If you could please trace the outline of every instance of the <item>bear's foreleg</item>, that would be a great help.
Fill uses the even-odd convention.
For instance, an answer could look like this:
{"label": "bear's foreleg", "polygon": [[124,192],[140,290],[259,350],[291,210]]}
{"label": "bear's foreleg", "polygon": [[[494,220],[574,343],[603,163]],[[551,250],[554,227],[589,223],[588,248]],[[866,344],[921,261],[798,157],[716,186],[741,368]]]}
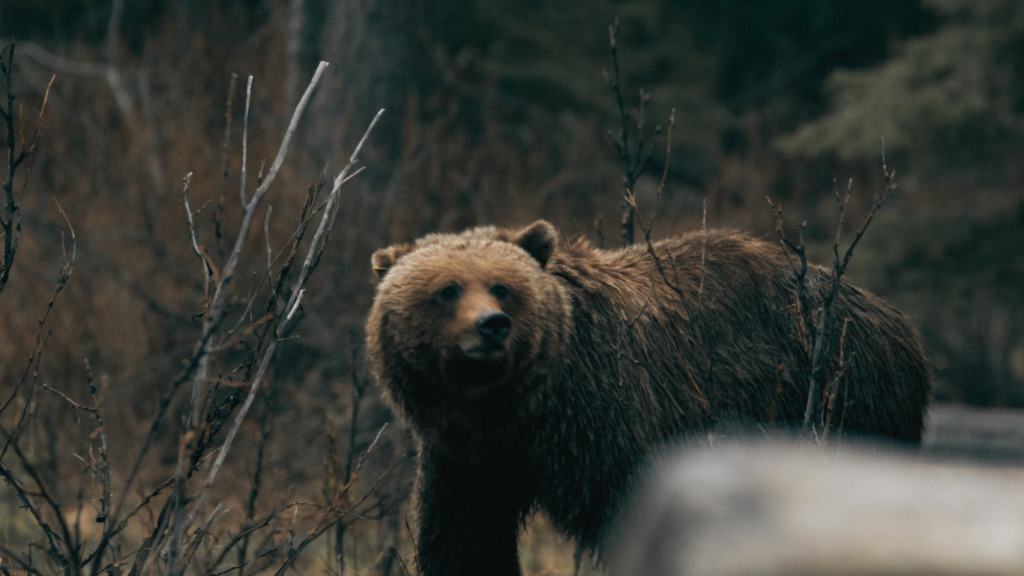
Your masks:
{"label": "bear's foreleg", "polygon": [[422,453],[418,483],[419,497],[419,521],[418,550],[423,576],[439,576],[520,575],[517,544],[519,527],[532,502],[521,468],[511,458],[492,456],[472,464],[453,460],[435,454]]}

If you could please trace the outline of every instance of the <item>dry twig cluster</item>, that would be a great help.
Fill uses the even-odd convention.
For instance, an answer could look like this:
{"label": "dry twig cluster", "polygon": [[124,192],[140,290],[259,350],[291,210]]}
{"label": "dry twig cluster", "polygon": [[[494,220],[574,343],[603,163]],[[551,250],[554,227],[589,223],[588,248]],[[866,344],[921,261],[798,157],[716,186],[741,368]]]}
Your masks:
{"label": "dry twig cluster", "polygon": [[21,194],[23,196],[31,168],[31,158],[39,140],[41,124],[46,107],[46,103],[53,77],[48,84],[30,142],[26,142],[23,130],[23,115],[19,109],[19,125],[18,135],[20,138],[21,150],[16,152],[15,121],[14,103],[16,96],[13,90],[11,76],[16,44],[12,39],[0,54],[0,73],[5,78],[7,106],[5,110],[0,104],[0,117],[4,119],[6,130],[7,164],[7,178],[3,185],[6,201],[0,214],[0,228],[3,234],[4,244],[3,253],[0,259],[0,293],[8,282],[18,247],[18,242],[21,231],[21,200],[15,197],[15,175],[22,163],[29,159]]}
{"label": "dry twig cluster", "polygon": [[[617,18],[609,28],[610,50],[613,68],[612,76],[605,69],[605,76],[615,95],[620,118],[620,125],[617,137],[609,130],[606,136],[615,149],[622,163],[623,169],[623,184],[625,192],[621,225],[621,234],[625,245],[634,244],[635,229],[634,218],[638,216],[632,196],[635,183],[648,167],[654,150],[657,146],[657,140],[647,147],[644,140],[646,128],[645,107],[651,96],[642,87],[639,91],[639,103],[637,108],[627,111],[622,95],[618,57],[618,38],[619,22]],[[636,133],[636,145],[630,143],[630,133],[633,128]],[[654,130],[656,138],[661,133],[660,124]],[[665,178],[663,174],[659,195],[664,185]],[[668,160],[666,156],[665,172],[667,176]],[[674,111],[670,122],[674,122]],[[649,228],[645,231],[649,236]]]}
{"label": "dry twig cluster", "polygon": [[[192,173],[183,178],[182,203],[185,209],[189,243],[201,266],[204,286],[200,334],[180,373],[167,381],[135,456],[111,452],[104,417],[113,407],[104,404],[105,378],[96,383],[87,360],[84,367],[90,401],[77,401],[74,393],[40,379],[40,365],[50,332],[45,327],[56,298],[69,280],[75,263],[76,239],[69,220],[70,250],[66,251],[55,291],[39,325],[36,347],[12,393],[0,403],[0,414],[15,408],[11,428],[1,426],[0,475],[27,511],[43,539],[25,544],[5,542],[1,546],[3,575],[59,573],[68,576],[109,574],[224,574],[231,571],[285,573],[303,559],[303,553],[329,529],[337,529],[336,562],[344,569],[344,551],[339,547],[346,525],[382,512],[376,486],[402,462],[400,458],[377,481],[357,483],[364,463],[385,429],[357,458],[354,432],[350,438],[346,467],[328,475],[333,485],[324,504],[295,501],[273,505],[268,513],[256,514],[263,466],[263,443],[258,444],[255,467],[242,525],[219,524],[233,502],[209,503],[225,492],[215,490],[215,482],[230,454],[232,446],[260,391],[268,387],[279,344],[290,336],[302,318],[302,300],[307,283],[320,264],[342,202],[339,189],[358,172],[359,154],[383,111],[378,112],[341,171],[329,181],[325,177],[309,188],[297,226],[285,246],[274,254],[269,235],[272,206],[266,206],[264,223],[266,268],[254,273],[248,290],[239,290],[242,255],[263,249],[250,240],[250,230],[281,167],[299,121],[328,63],[321,62],[294,112],[271,167],[258,175],[255,190],[247,189],[248,114],[252,92],[252,76],[247,81],[240,188],[241,220],[229,254],[218,258],[205,249],[197,221],[188,197]],[[86,455],[80,457],[86,476],[76,496],[69,494],[70,478],[56,482],[42,473],[36,453],[23,441],[37,419],[35,398],[40,389],[56,396],[75,413],[92,421]],[[9,275],[20,229],[19,203],[13,197],[14,169],[31,154],[38,140],[38,123],[33,140],[16,156],[10,74],[13,43],[4,52],[3,71],[8,81],[8,108],[2,111],[8,127],[7,215],[2,221],[6,240],[0,289]],[[171,409],[182,388],[191,389],[177,441],[177,458],[171,475],[149,487],[141,477],[149,454],[174,425]],[[312,524],[305,534],[296,534],[299,509],[313,507],[314,514],[302,518]],[[87,501],[91,501],[98,530],[85,525]],[[223,224],[219,205],[213,221],[219,245]],[[265,412],[258,426],[262,442],[270,433]],[[351,405],[353,433],[362,389]],[[233,75],[228,99],[228,119],[235,90]],[[231,128],[229,121],[223,146],[227,149]],[[241,362],[230,351],[245,349]],[[115,476],[128,469],[123,481]]]}
{"label": "dry twig cluster", "polygon": [[[843,352],[848,318],[843,318],[838,351],[824,352],[825,344],[830,330],[835,330],[838,325],[833,313],[834,304],[855,248],[891,191],[896,188],[895,170],[888,170],[885,157],[884,138],[881,142],[882,168],[886,186],[874,199],[868,215],[841,259],[839,248],[847,209],[852,191],[852,178],[848,183],[845,195],[841,195],[834,180],[834,192],[839,212],[835,240],[832,247],[834,258],[821,306],[811,307],[807,275],[808,267],[803,233],[807,223],[803,222],[799,228],[798,239],[795,244],[786,235],[782,219],[782,206],[767,200],[773,211],[776,231],[783,249],[792,266],[797,286],[796,300],[792,305],[799,340],[811,361],[811,372],[808,384],[807,402],[803,423],[803,433],[824,439],[832,425],[840,381],[851,361]],[[826,383],[822,376],[827,365],[830,373]],[[818,267],[818,276],[824,275],[823,269]],[[798,258],[795,263],[790,254]]]}
{"label": "dry twig cluster", "polygon": [[[792,307],[797,326],[797,336],[810,361],[811,369],[803,427],[803,431],[823,440],[833,424],[840,383],[852,360],[843,351],[848,319],[843,319],[837,351],[823,351],[826,336],[837,327],[832,309],[854,250],[891,190],[895,188],[895,170],[889,170],[886,164],[883,138],[882,143],[882,167],[885,180],[885,188],[874,200],[869,213],[844,255],[840,257],[839,248],[847,209],[852,191],[852,179],[848,184],[845,196],[841,195],[834,181],[834,190],[839,212],[839,217],[833,249],[834,261],[821,305],[816,308],[812,307],[807,278],[808,266],[803,234],[807,222],[800,225],[798,242],[794,243],[786,236],[782,220],[782,207],[767,200],[773,211],[776,232],[791,264],[796,282],[796,301]],[[674,124],[674,108],[668,124],[665,166],[657,192],[651,218],[645,222],[636,202],[633,186],[649,164],[655,146],[645,147],[643,138],[645,130],[644,106],[650,98],[641,88],[639,107],[627,113],[621,93],[617,52],[618,20],[609,27],[613,75],[606,77],[615,95],[620,114],[621,124],[617,139],[610,132],[606,135],[618,154],[622,163],[625,190],[622,235],[627,246],[634,242],[634,221],[639,223],[647,249],[663,282],[677,294],[685,307],[686,299],[678,286],[678,272],[670,255],[665,264],[651,241],[651,233],[666,179],[671,151],[671,131]],[[703,205],[702,231],[704,239],[701,257],[701,270],[696,309],[687,311],[699,340],[703,345],[708,375],[714,367],[714,343],[710,335],[701,329],[704,310],[703,300],[706,258],[707,220],[707,203],[705,198]],[[647,306],[646,300],[635,319],[623,321],[619,341],[630,330]],[[630,126],[635,127],[637,143],[634,149],[629,142]],[[779,397],[777,396],[770,420],[773,425],[777,414]],[[703,399],[703,393],[691,376],[692,384]],[[826,366],[830,369],[826,382],[823,375]],[[619,363],[624,360],[636,363],[633,359],[619,357]],[[836,426],[842,427],[841,412]],[[779,386],[783,369],[780,365]],[[660,126],[654,130],[660,136]],[[672,268],[671,280],[667,268]]]}

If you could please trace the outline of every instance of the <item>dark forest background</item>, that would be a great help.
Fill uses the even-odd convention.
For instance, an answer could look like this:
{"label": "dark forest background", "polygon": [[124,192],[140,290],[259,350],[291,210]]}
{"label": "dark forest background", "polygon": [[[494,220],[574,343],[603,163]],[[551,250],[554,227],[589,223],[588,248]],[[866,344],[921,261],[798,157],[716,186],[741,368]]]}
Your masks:
{"label": "dark forest background", "polygon": [[[106,426],[114,447],[136,452],[161,386],[188,358],[201,327],[204,277],[189,242],[180,182],[188,172],[197,232],[214,262],[222,262],[240,213],[237,200],[245,77],[254,76],[248,146],[251,183],[261,162],[271,162],[292,110],[320,60],[330,62],[267,201],[273,208],[268,243],[287,244],[309,186],[340,169],[378,108],[387,109],[362,155],[367,169],[344,187],[338,223],[303,301],[301,321],[277,350],[276,365],[243,437],[222,494],[248,494],[254,463],[247,450],[260,444],[269,463],[264,493],[325,494],[335,443],[364,451],[382,424],[393,419],[370,387],[361,360],[363,322],[372,298],[371,252],[391,243],[480,224],[519,225],[541,218],[607,247],[621,246],[622,167],[605,134],[619,128],[619,112],[604,71],[611,70],[608,25],[619,18],[619,60],[627,106],[637,107],[640,88],[651,95],[645,107],[648,145],[675,109],[671,155],[666,157],[663,131],[648,172],[634,187],[641,212],[653,212],[660,175],[669,165],[652,236],[659,238],[700,228],[705,199],[708,226],[729,226],[774,239],[772,212],[764,197],[783,204],[788,227],[807,221],[806,237],[818,261],[829,262],[837,212],[832,181],[854,180],[849,219],[859,223],[884,185],[879,138],[899,184],[862,242],[847,275],[910,315],[920,329],[936,376],[938,401],[1024,408],[1024,6],[1017,0],[871,0],[856,2],[717,0],[548,1],[420,0],[17,0],[0,6],[0,36],[17,41],[12,78],[28,133],[51,77],[55,75],[30,172],[14,181],[23,192],[21,243],[9,283],[0,295],[0,403],[7,398],[36,347],[40,321],[58,278],[68,216],[77,238],[77,265],[53,311],[38,378],[66,391],[85,390],[84,358],[105,387]],[[41,419],[31,448],[54,463],[46,474],[82,476],[79,463],[56,463],[89,432],[61,398],[41,395],[31,410]],[[408,537],[399,519],[412,468],[407,461],[386,481],[378,516],[346,552],[382,567],[381,542]],[[154,477],[175,464],[178,428],[172,419],[144,468]],[[374,455],[384,471],[411,448],[400,423],[394,421]],[[552,570],[545,543],[526,538],[528,569]],[[226,109],[232,72],[240,77],[232,107]],[[258,250],[242,264],[256,271],[263,256]],[[184,393],[172,401],[171,412],[187,409]],[[226,154],[222,148],[228,119],[234,125]],[[251,240],[262,244],[262,211]]]}

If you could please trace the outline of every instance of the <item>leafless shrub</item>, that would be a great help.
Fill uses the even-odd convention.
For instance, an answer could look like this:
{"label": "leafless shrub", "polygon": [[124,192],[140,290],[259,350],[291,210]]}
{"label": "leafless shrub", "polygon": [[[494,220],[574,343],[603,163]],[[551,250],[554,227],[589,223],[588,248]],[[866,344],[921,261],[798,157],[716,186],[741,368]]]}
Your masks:
{"label": "leafless shrub", "polygon": [[[782,207],[766,198],[773,211],[776,229],[782,248],[791,264],[796,282],[796,301],[792,304],[798,337],[811,362],[807,401],[803,423],[803,433],[824,439],[831,424],[840,379],[852,361],[844,356],[843,347],[848,319],[844,319],[838,349],[830,355],[838,356],[831,362],[823,351],[829,331],[835,329],[837,320],[832,311],[834,302],[842,284],[842,278],[852,257],[854,250],[889,193],[896,188],[895,171],[887,168],[883,138],[881,142],[882,169],[886,186],[875,198],[866,218],[842,257],[839,250],[846,213],[852,191],[852,178],[848,183],[845,195],[841,195],[834,180],[834,192],[839,212],[835,240],[832,247],[834,259],[832,268],[828,275],[828,285],[820,306],[813,309],[807,283],[808,266],[803,234],[807,222],[801,223],[797,243],[793,243],[786,235],[782,219]],[[831,376],[826,383],[822,376],[826,366],[830,366]],[[825,272],[819,267],[817,274],[821,275]],[[791,255],[797,257],[795,263]]]}
{"label": "leafless shrub", "polygon": [[[615,95],[621,122],[617,137],[609,130],[606,136],[615,149],[621,160],[623,169],[623,184],[625,192],[621,225],[621,232],[624,243],[629,245],[634,243],[635,229],[634,219],[636,208],[632,191],[636,182],[649,165],[654,150],[657,146],[657,138],[651,146],[646,146],[644,141],[646,128],[645,107],[651,96],[641,88],[639,92],[639,103],[637,108],[627,111],[622,95],[618,57],[618,35],[619,23],[617,17],[613,24],[609,26],[609,40],[613,71],[611,76],[605,69],[605,76]],[[636,145],[630,143],[630,133],[635,130]],[[654,130],[656,138],[661,133],[660,124]],[[668,159],[666,158],[665,174],[667,175]],[[663,174],[659,195],[664,184]],[[672,115],[674,123],[674,109]]]}
{"label": "leafless shrub", "polygon": [[[6,576],[12,569],[29,574],[167,574],[284,573],[308,557],[307,549],[335,527],[334,560],[339,573],[345,568],[342,538],[346,527],[358,521],[390,514],[377,494],[378,484],[404,461],[399,457],[381,476],[360,479],[366,457],[378,445],[387,423],[363,451],[358,448],[355,431],[364,388],[355,373],[346,466],[328,470],[323,503],[281,499],[267,507],[255,505],[262,489],[263,443],[271,433],[266,411],[261,415],[251,487],[248,494],[216,482],[255,399],[268,387],[279,344],[289,338],[303,317],[302,300],[309,280],[319,266],[342,204],[341,186],[360,172],[359,155],[383,110],[374,119],[342,169],[330,181],[325,176],[307,192],[298,222],[285,246],[275,252],[268,233],[273,208],[266,206],[263,243],[249,239],[252,223],[279,171],[299,120],[327,64],[322,62],[297,106],[268,172],[257,175],[255,191],[247,190],[247,127],[253,77],[248,81],[240,181],[241,222],[225,258],[213,254],[204,246],[202,231],[189,200],[192,173],[184,176],[182,194],[189,243],[202,271],[203,292],[200,333],[180,372],[165,382],[135,456],[111,450],[104,416],[115,407],[104,405],[104,379],[97,385],[87,360],[84,371],[91,402],[78,401],[73,389],[50,385],[41,375],[42,356],[51,331],[45,328],[55,300],[72,274],[77,244],[69,219],[70,251],[66,251],[54,294],[39,324],[36,347],[11,395],[0,404],[0,415],[16,406],[10,426],[0,425],[4,448],[0,452],[0,476],[11,488],[41,534],[40,540],[0,544],[6,565],[0,566]],[[80,483],[71,478],[54,479],[41,471],[40,455],[24,439],[46,413],[37,410],[38,389],[51,393],[75,414],[89,420],[84,456],[77,456],[85,473]],[[178,435],[176,462],[170,474],[152,484],[141,479],[148,455],[174,425],[174,405],[185,404]],[[12,198],[14,168],[33,151],[35,140],[16,157],[13,149],[12,94],[9,87],[7,111],[10,169],[6,189],[9,208],[4,230],[16,229],[20,217]],[[266,248],[266,268],[253,272],[249,287],[233,280],[242,276],[243,255],[262,252]],[[342,461],[331,428],[326,435],[330,457]],[[223,240],[219,208],[213,220],[215,243]],[[245,507],[240,523],[225,520],[237,505]],[[4,259],[6,277],[18,237],[8,235],[11,256]],[[50,450],[51,465],[68,451]],[[122,482],[114,477],[119,470],[129,470]],[[95,514],[86,514],[85,500],[90,500]],[[10,81],[10,60],[2,69]],[[180,398],[182,389],[190,389],[187,400]],[[90,515],[98,527],[86,524]],[[233,551],[236,564],[228,566]]]}
{"label": "leafless shrub", "polygon": [[[34,396],[39,386],[39,370],[43,353],[51,332],[45,327],[58,294],[63,290],[73,270],[77,247],[73,229],[68,221],[71,238],[71,253],[65,252],[54,292],[39,323],[39,330],[36,337],[36,346],[10,396],[0,406],[0,416],[14,402],[31,372],[21,409],[16,416],[14,427],[10,430],[0,424],[0,434],[5,442],[0,452],[0,477],[13,488],[18,499],[45,535],[46,546],[42,547],[58,564],[66,574],[73,559],[77,559],[78,547],[72,543],[72,534],[78,535],[77,522],[70,524],[60,510],[57,493],[44,480],[29,454],[21,448],[20,441],[35,416]],[[18,474],[4,463],[4,457],[9,453],[13,454],[13,460],[21,466],[24,475]],[[28,573],[37,573],[32,567],[31,553],[26,559],[14,557],[15,561]],[[57,391],[75,408],[92,412],[100,423],[99,411],[83,407]],[[101,456],[106,464],[105,439],[101,433],[100,444]],[[46,512],[51,508],[55,513],[49,521]],[[4,546],[0,548],[8,556],[13,556]],[[41,388],[55,391],[44,383]],[[109,474],[107,480],[104,489],[109,485]],[[4,566],[5,574],[10,574]]]}
{"label": "leafless shrub", "polygon": [[[792,310],[797,326],[797,336],[811,361],[811,372],[802,431],[823,440],[834,423],[841,428],[842,418],[837,422],[833,421],[841,381],[852,360],[843,353],[848,318],[843,321],[838,350],[831,352],[837,358],[827,362],[823,350],[828,331],[833,329],[836,322],[831,312],[853,252],[878,210],[895,186],[895,171],[887,169],[883,138],[882,143],[882,166],[886,186],[875,198],[869,213],[844,255],[840,257],[839,247],[852,188],[852,179],[848,184],[845,195],[840,195],[838,187],[834,187],[839,216],[833,248],[834,261],[829,277],[829,283],[819,308],[812,309],[807,280],[808,266],[803,236],[807,221],[800,226],[798,239],[795,244],[786,235],[782,221],[782,207],[767,200],[773,211],[776,232],[792,266],[797,288]],[[616,139],[609,130],[608,136],[622,162],[625,191],[625,209],[622,222],[623,237],[627,245],[634,241],[634,221],[639,223],[647,250],[662,281],[677,294],[685,307],[686,299],[680,289],[674,263],[669,255],[659,256],[651,240],[651,233],[667,175],[671,149],[671,131],[674,124],[674,110],[669,120],[665,167],[655,198],[655,204],[649,220],[645,221],[636,203],[633,185],[649,164],[653,148],[644,146],[644,106],[650,97],[641,90],[639,107],[632,111],[632,124],[621,95],[617,49],[618,21],[609,27],[613,75],[605,74],[615,95],[620,113],[621,125]],[[707,202],[705,198],[703,205],[702,230],[705,240],[702,250],[700,282],[696,309],[686,311],[705,350],[707,374],[713,369],[714,343],[701,327],[704,309],[703,300],[706,258],[707,216]],[[628,331],[637,320],[623,319],[619,341]],[[631,126],[637,132],[637,143],[634,149],[628,142]],[[778,413],[776,404],[769,419],[773,426]],[[636,362],[620,356],[619,361]],[[824,375],[826,366],[830,369],[828,377]],[[700,391],[691,375],[694,387]],[[660,135],[660,126],[654,131]],[[647,307],[645,302],[639,314]]]}

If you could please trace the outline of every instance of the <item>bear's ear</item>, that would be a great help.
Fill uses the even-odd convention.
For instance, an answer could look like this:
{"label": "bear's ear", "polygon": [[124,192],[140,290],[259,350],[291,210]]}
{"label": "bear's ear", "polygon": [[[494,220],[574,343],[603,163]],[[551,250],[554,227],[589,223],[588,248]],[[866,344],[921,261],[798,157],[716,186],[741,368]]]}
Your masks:
{"label": "bear's ear", "polygon": [[516,233],[510,241],[519,246],[539,262],[541,268],[543,269],[552,255],[557,244],[557,233],[553,225],[543,220],[539,220]]}
{"label": "bear's ear", "polygon": [[384,277],[390,268],[394,265],[397,260],[412,250],[413,246],[409,244],[398,244],[385,248],[379,249],[372,255],[371,260],[373,271],[380,277]]}

